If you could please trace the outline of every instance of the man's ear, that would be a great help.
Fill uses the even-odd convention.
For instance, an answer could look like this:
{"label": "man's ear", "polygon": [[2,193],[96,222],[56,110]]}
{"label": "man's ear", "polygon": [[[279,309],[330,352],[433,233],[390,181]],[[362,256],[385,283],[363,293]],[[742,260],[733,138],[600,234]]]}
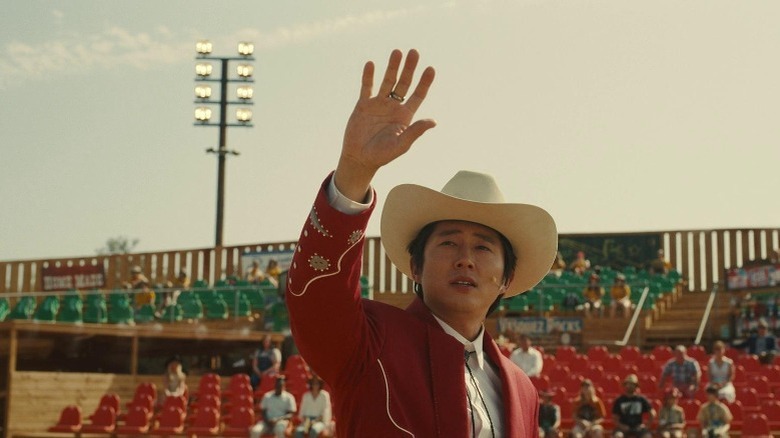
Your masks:
{"label": "man's ear", "polygon": [[410,270],[412,274],[412,280],[415,282],[419,283],[419,279],[420,273],[416,265],[412,259],[410,257]]}

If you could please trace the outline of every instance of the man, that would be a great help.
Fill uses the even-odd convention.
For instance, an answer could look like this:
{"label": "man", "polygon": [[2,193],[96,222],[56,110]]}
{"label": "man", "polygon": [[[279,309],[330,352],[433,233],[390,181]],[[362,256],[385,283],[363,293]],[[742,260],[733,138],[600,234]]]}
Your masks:
{"label": "man", "polygon": [[664,394],[663,405],[659,413],[658,430],[658,435],[662,438],[683,438],[686,424],[684,410],[679,406],[678,401],[681,393],[675,388],[669,388]]}
{"label": "man", "polygon": [[540,351],[532,347],[530,338],[526,334],[521,334],[518,338],[518,347],[511,353],[510,358],[514,363],[530,377],[535,377],[540,375],[543,367],[543,357]]}
{"label": "man", "polygon": [[285,390],[286,386],[285,377],[279,376],[276,380],[274,390],[270,391],[263,395],[260,406],[262,411],[262,420],[250,429],[250,434],[252,438],[258,438],[265,434],[272,434],[278,438],[285,437],[290,424],[290,420],[297,409],[296,402],[294,396]]}
{"label": "man", "polygon": [[707,402],[701,405],[697,417],[697,419],[702,428],[702,437],[711,438],[722,437],[724,438],[729,436],[730,424],[733,418],[731,413],[727,406],[718,400],[718,389],[712,386],[706,387],[707,398]]}
{"label": "man", "polygon": [[309,382],[309,391],[303,394],[300,409],[298,415],[300,422],[294,433],[295,438],[318,438],[323,431],[331,429],[332,415],[332,407],[329,393],[323,389],[323,381],[317,376],[313,376]]}
{"label": "man", "polygon": [[765,364],[771,364],[777,349],[777,344],[776,339],[772,334],[768,332],[768,324],[764,319],[760,319],[758,325],[757,332],[753,334],[746,340],[740,343],[733,344],[735,348],[742,349],[747,348],[749,354],[758,356],[760,361]]}
{"label": "man", "polygon": [[602,299],[605,294],[605,290],[600,284],[600,277],[594,273],[589,278],[588,285],[583,290],[583,294],[584,302],[583,307],[586,318],[591,317],[593,311],[598,315],[601,315],[602,307]]}
{"label": "man", "polygon": [[671,378],[673,386],[677,388],[686,398],[693,398],[700,382],[701,376],[701,370],[698,362],[688,356],[686,347],[682,345],[678,345],[674,351],[674,357],[665,364],[659,382],[659,387],[663,389],[667,379]]}
{"label": "man", "polygon": [[360,298],[360,279],[364,230],[376,201],[370,182],[377,171],[407,151],[418,137],[436,124],[433,120],[411,121],[433,82],[434,69],[425,68],[413,93],[409,93],[419,54],[411,49],[399,74],[402,53],[395,50],[376,95],[372,96],[374,66],[369,61],[364,68],[359,100],[347,124],[340,159],[335,173],[324,181],[298,243],[288,276],[286,302],[289,309],[292,332],[303,358],[333,389],[334,410],[340,436],[488,437],[538,437],[538,397],[528,377],[502,354],[482,323],[502,297],[509,297],[530,289],[548,273],[557,248],[557,235],[553,218],[539,207],[505,203],[494,180],[487,175],[460,171],[440,192],[410,184],[396,187],[388,195],[382,215],[381,236],[386,253],[397,269],[412,279],[417,299],[405,310]]}
{"label": "man", "polygon": [[643,414],[648,413],[650,418],[648,424],[652,424],[656,414],[649,401],[643,396],[637,393],[639,383],[638,378],[635,374],[629,374],[624,380],[623,384],[625,393],[619,396],[614,402],[612,410],[615,423],[615,429],[612,436],[616,438],[630,437],[641,438],[650,438],[652,435],[649,429],[643,422]]}
{"label": "man", "polygon": [[553,402],[552,398],[554,394],[550,391],[545,390],[538,392],[542,401],[541,401],[539,409],[539,436],[543,438],[558,438],[562,435],[560,431],[561,417],[560,406]]}
{"label": "man", "polygon": [[615,276],[614,282],[610,290],[611,299],[610,306],[610,317],[614,318],[618,309],[622,311],[624,318],[629,318],[632,305],[631,298],[631,289],[626,283],[626,278],[624,274],[620,273]]}
{"label": "man", "polygon": [[649,269],[651,273],[659,275],[664,275],[668,273],[671,268],[671,263],[666,260],[664,250],[660,248],[657,252],[657,257],[649,263]]}

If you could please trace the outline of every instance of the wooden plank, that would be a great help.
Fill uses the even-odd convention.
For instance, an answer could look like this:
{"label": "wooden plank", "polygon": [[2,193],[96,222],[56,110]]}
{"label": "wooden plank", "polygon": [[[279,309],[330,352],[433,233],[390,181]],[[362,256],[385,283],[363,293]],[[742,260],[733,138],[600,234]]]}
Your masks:
{"label": "wooden plank", "polygon": [[11,264],[11,271],[10,280],[9,291],[14,292],[20,292],[18,284],[19,276],[18,277],[20,263],[16,262]]}
{"label": "wooden plank", "polygon": [[385,272],[384,278],[383,291],[390,291],[392,288],[391,284],[394,267],[393,267],[392,263],[385,253],[384,258],[384,274]]}
{"label": "wooden plank", "polygon": [[749,250],[750,246],[749,237],[749,231],[745,229],[746,230],[740,230],[740,234],[742,239],[741,243],[742,257],[742,262],[741,266],[743,266],[749,262],[750,260]]}
{"label": "wooden plank", "polygon": [[716,237],[711,231],[703,231],[704,245],[704,254],[705,272],[706,284],[702,285],[702,290],[710,290],[715,281],[713,273],[714,266],[713,255],[713,241]]}
{"label": "wooden plank", "polygon": [[17,358],[17,333],[15,329],[12,329],[9,334],[9,354],[7,378],[6,393],[8,396],[5,403],[5,414],[4,412],[5,419],[4,430],[9,430],[10,414],[10,396],[13,388],[12,383],[16,368]]}
{"label": "wooden plank", "polygon": [[753,247],[754,255],[753,260],[760,260],[763,258],[761,249],[762,245],[763,237],[760,229],[752,229],[753,239]]}
{"label": "wooden plank", "polygon": [[6,284],[6,273],[8,265],[8,263],[0,262],[0,293],[3,293],[7,291]]}
{"label": "wooden plank", "polygon": [[722,230],[716,231],[717,258],[716,271],[720,285],[720,290],[725,290],[725,250],[724,246],[726,237],[724,236],[725,232]]}
{"label": "wooden plank", "polygon": [[737,250],[737,240],[738,230],[729,230],[729,247],[730,245],[729,252],[730,261],[729,268],[734,268],[742,265],[739,260]]}
{"label": "wooden plank", "polygon": [[689,266],[688,250],[689,232],[685,232],[680,234],[680,253],[681,265],[682,269],[681,272],[682,276],[688,280],[688,287],[691,291],[691,284],[694,280],[691,275],[690,267]]}

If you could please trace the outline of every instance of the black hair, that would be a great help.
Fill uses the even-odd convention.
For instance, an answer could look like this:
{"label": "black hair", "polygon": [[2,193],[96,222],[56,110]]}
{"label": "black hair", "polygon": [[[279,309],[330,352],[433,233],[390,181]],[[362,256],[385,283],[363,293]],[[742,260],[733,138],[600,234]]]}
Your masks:
{"label": "black hair", "polygon": [[[416,271],[421,271],[424,263],[424,251],[426,243],[432,234],[436,225],[442,221],[435,221],[426,225],[420,230],[415,238],[407,245],[407,250],[411,257],[411,263]],[[502,276],[502,283],[506,284],[514,273],[517,261],[517,257],[511,244],[507,238],[501,233],[493,229],[499,237],[502,249],[504,260],[504,270]],[[500,294],[488,309],[487,315],[491,314],[499,305],[504,294]],[[421,300],[423,299],[423,292],[421,287],[415,287],[414,291]]]}

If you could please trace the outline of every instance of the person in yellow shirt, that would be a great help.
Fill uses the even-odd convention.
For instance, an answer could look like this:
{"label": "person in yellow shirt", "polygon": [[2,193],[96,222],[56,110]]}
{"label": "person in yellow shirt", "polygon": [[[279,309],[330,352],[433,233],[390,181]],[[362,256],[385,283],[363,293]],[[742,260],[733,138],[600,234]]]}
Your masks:
{"label": "person in yellow shirt", "polygon": [[583,295],[585,299],[585,303],[583,305],[584,312],[586,317],[590,317],[593,311],[601,312],[602,306],[602,298],[605,294],[605,289],[600,284],[600,277],[595,274],[591,274],[588,285],[583,291]]}
{"label": "person in yellow shirt", "polygon": [[149,280],[147,278],[143,273],[140,266],[134,266],[131,270],[131,277],[125,284],[126,287],[136,290],[141,290],[134,294],[134,302],[136,309],[148,304],[153,304],[155,301],[155,292],[151,289]]}
{"label": "person in yellow shirt", "polygon": [[615,278],[614,282],[610,290],[611,299],[610,308],[610,317],[614,318],[617,310],[619,307],[621,309],[625,318],[629,317],[632,306],[631,297],[631,289],[626,283],[626,277],[622,274],[618,274]]}

